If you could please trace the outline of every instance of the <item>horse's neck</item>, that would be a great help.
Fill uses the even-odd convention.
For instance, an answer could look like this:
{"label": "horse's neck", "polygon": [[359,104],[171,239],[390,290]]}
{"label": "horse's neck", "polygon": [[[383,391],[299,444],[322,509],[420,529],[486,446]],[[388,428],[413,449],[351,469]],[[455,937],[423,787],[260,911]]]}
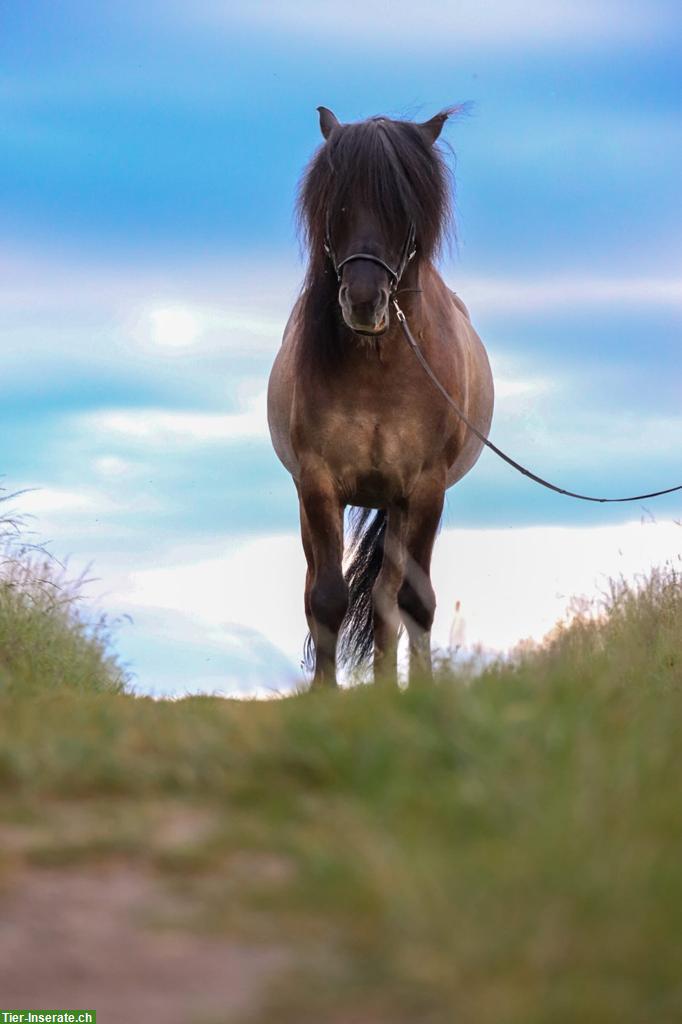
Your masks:
{"label": "horse's neck", "polygon": [[399,305],[412,325],[419,330],[425,310],[439,304],[448,289],[443,278],[430,260],[425,260],[410,269],[410,275],[406,274],[395,294]]}

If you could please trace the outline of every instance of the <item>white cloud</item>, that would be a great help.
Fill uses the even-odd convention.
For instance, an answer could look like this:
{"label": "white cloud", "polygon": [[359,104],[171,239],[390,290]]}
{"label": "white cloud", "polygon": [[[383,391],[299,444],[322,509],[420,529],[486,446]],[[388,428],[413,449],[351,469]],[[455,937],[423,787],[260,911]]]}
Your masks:
{"label": "white cloud", "polygon": [[181,352],[189,348],[199,349],[204,352],[212,350],[255,353],[274,353],[279,345],[288,313],[284,310],[270,314],[267,309],[255,308],[257,301],[254,293],[253,308],[243,296],[238,301],[229,297],[221,306],[192,301],[145,307],[128,316],[126,330],[136,343],[144,348],[158,348],[170,353],[174,350]]}
{"label": "white cloud", "polygon": [[126,545],[139,541],[139,525],[135,525],[138,517],[158,514],[163,508],[157,497],[146,488],[123,488],[116,477],[103,474],[99,486],[84,486],[78,489],[54,486],[35,487],[30,485],[24,488],[19,484],[16,488],[16,498],[9,494],[5,509],[7,514],[14,515],[22,524],[20,538],[33,543],[46,543],[48,550],[60,559],[74,555],[84,563],[99,562],[102,549],[113,544],[121,545],[124,537]]}
{"label": "white cloud", "polygon": [[134,468],[134,464],[118,456],[112,455],[105,455],[95,459],[92,466],[101,477],[117,479],[129,475]]}
{"label": "white cloud", "polygon": [[640,42],[654,38],[674,24],[675,9],[661,0],[647,5],[629,0],[541,0],[461,0],[455,5],[442,3],[438,0],[424,0],[417,6],[410,0],[367,0],[361,5],[347,6],[340,18],[338,4],[329,0],[297,0],[293,3],[227,5],[217,0],[202,0],[191,7],[175,3],[173,9],[179,19],[227,30],[241,24],[282,32],[297,37],[324,36],[325,41],[351,38],[356,48],[365,41],[368,48],[390,44],[399,48],[427,46],[431,52],[438,49],[460,50],[465,47],[510,49],[514,47],[534,48],[548,45],[614,46],[626,41]]}
{"label": "white cloud", "polygon": [[208,384],[216,392],[215,361],[225,368],[231,359],[243,356],[271,360],[279,347],[283,330],[300,286],[303,271],[295,251],[262,258],[229,253],[210,262],[164,268],[163,276],[148,265],[132,269],[113,263],[68,263],[61,255],[15,249],[3,255],[0,282],[0,319],[3,350],[3,388],[16,381],[35,382],[37,365],[45,375],[59,373],[74,378],[85,369],[89,377],[95,369],[120,379],[121,373],[177,383],[179,362],[192,383],[203,377],[214,377]]}
{"label": "white cloud", "polygon": [[[648,483],[631,484],[631,489],[642,491],[673,486],[679,482],[679,453],[682,442],[682,416],[663,416],[614,412],[602,413],[582,410],[576,416],[570,412],[570,400],[563,400],[561,407],[552,408],[545,402],[536,404],[505,402],[499,409],[493,421],[490,439],[523,463],[540,458],[546,466],[576,467],[585,471],[603,468],[605,482],[618,468],[618,460],[624,468],[638,459],[638,474],[646,473]],[[657,467],[665,462],[670,464],[666,479],[651,480],[651,470],[646,468],[653,453]]]}
{"label": "white cloud", "polygon": [[182,348],[194,344],[200,334],[202,325],[198,316],[191,310],[182,306],[171,306],[154,310],[149,316],[152,340],[161,347]]}
{"label": "white cloud", "polygon": [[58,513],[88,512],[104,510],[109,504],[103,495],[90,491],[78,491],[55,487],[43,487],[41,488],[29,488],[18,498],[16,503],[21,514],[36,515],[46,515]]}
{"label": "white cloud", "polygon": [[[12,356],[13,337],[16,333],[16,355],[25,366],[27,352],[42,360],[57,346],[62,360],[66,349],[71,357],[81,354],[92,360],[94,340],[98,359],[131,359],[141,347],[147,359],[162,359],[191,350],[272,355],[276,352],[304,272],[293,252],[267,262],[240,257],[235,271],[235,260],[193,269],[180,270],[161,287],[153,274],[142,269],[134,276],[114,266],[64,266],[33,253],[13,252],[0,282],[0,313],[4,322],[15,326],[5,329],[5,356]],[[544,277],[483,277],[464,273],[461,266],[444,266],[444,277],[455,282],[475,321],[483,310],[511,314],[577,307],[593,308],[682,309],[682,276],[668,275],[606,277],[587,271]],[[25,321],[32,325],[29,337],[21,333]],[[93,314],[99,324],[93,335]]]}
{"label": "white cloud", "polygon": [[495,398],[496,403],[510,399],[516,399],[520,397],[536,396],[556,389],[556,383],[543,378],[535,377],[519,378],[508,376],[499,372],[494,375]]}
{"label": "white cloud", "polygon": [[460,620],[464,620],[465,643],[469,646],[479,644],[489,649],[506,650],[525,638],[541,639],[564,614],[574,597],[598,598],[610,578],[625,577],[631,580],[670,559],[678,559],[682,549],[682,528],[671,522],[647,523],[632,522],[623,525],[598,527],[538,527],[486,530],[444,530],[436,542],[432,577],[439,601],[434,631],[435,643],[447,648],[457,600],[461,605]]}
{"label": "white cloud", "polygon": [[470,308],[474,317],[484,311],[511,313],[557,309],[569,307],[611,308],[615,306],[631,308],[666,308],[682,309],[682,278],[601,278],[592,275],[588,277],[564,276],[542,280],[532,279],[459,277],[456,289]]}
{"label": "white cloud", "polygon": [[306,628],[302,599],[305,563],[299,537],[295,533],[247,540],[225,539],[225,555],[215,557],[216,537],[207,545],[205,557],[127,573],[124,578],[119,577],[117,590],[109,595],[110,603],[135,615],[135,608],[154,610],[158,622],[167,611],[183,618],[195,638],[199,626],[207,641],[231,649],[243,642],[246,629],[266,636],[269,642],[298,664]]}
{"label": "white cloud", "polygon": [[[446,529],[437,538],[431,575],[439,599],[433,633],[434,647],[446,648],[450,642],[456,602],[461,602],[456,629],[468,650],[478,644],[489,650],[505,651],[525,638],[541,639],[564,614],[575,596],[598,597],[610,576],[632,578],[678,557],[682,549],[682,528],[671,522],[645,523],[632,522],[616,526],[592,527],[537,527],[514,529]],[[171,556],[164,567],[132,571],[120,577],[117,591],[109,597],[120,608],[135,614],[138,608],[161,624],[166,616],[172,618],[174,637],[182,621],[195,639],[203,634],[207,643],[229,648],[251,631],[263,636],[296,665],[299,661],[307,628],[303,611],[305,564],[299,536],[295,533],[239,541],[227,538],[225,555],[215,557],[216,539],[206,544],[206,556],[173,563]]]}
{"label": "white cloud", "polygon": [[233,413],[176,412],[157,408],[103,410],[79,417],[79,422],[88,429],[96,431],[101,435],[115,435],[124,436],[136,441],[155,444],[170,443],[178,445],[223,442],[250,439],[264,439],[269,438],[266,409],[266,392],[262,391],[247,401],[243,410]]}

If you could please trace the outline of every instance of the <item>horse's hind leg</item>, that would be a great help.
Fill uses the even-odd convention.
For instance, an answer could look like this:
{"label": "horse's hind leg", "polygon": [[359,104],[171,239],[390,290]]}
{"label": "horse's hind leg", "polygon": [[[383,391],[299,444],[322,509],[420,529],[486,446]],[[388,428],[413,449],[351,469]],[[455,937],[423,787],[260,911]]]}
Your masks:
{"label": "horse's hind leg", "polygon": [[383,546],[383,558],[380,571],[372,590],[374,641],[374,681],[397,684],[397,650],[400,615],[398,605],[398,593],[404,578],[405,562],[405,538],[407,519],[405,506],[393,505],[388,509],[386,530]]}
{"label": "horse's hind leg", "polygon": [[430,580],[430,568],[433,546],[443,508],[444,498],[444,484],[439,474],[421,478],[410,496],[406,536],[406,560],[404,580],[398,594],[398,603],[402,619],[408,632],[410,652],[409,677],[410,684],[432,677],[430,635],[436,604],[435,593]]}
{"label": "horse's hind leg", "polygon": [[348,604],[348,591],[342,572],[343,538],[343,507],[332,484],[325,476],[316,475],[302,481],[299,486],[302,538],[308,565],[306,581],[305,609],[315,648],[315,666],[313,685],[336,685],[336,650],[338,635]]}

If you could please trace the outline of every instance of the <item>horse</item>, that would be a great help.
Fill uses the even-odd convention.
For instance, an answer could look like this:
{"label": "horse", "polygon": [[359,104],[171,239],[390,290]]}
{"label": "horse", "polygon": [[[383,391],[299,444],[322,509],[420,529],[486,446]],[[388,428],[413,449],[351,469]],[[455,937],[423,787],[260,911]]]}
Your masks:
{"label": "horse", "polygon": [[[472,424],[487,437],[493,415],[493,380],[486,351],[460,298],[448,288],[433,264],[452,226],[452,179],[438,140],[445,122],[459,110],[451,106],[422,123],[379,116],[352,123],[341,123],[329,108],[318,107],[322,142],[301,178],[297,204],[298,220],[309,258],[304,283],[289,318],[268,384],[268,423],[275,453],[293,478],[298,495],[302,543],[307,565],[304,600],[314,687],[336,685],[337,661],[356,670],[373,659],[374,681],[397,682],[397,649],[401,623],[409,637],[409,685],[432,677],[430,636],[436,604],[430,573],[433,546],[442,515],[445,492],[475,466],[483,445],[433,386],[402,337],[393,307],[403,310],[429,366]],[[350,560],[344,573],[344,513],[350,505]]]}

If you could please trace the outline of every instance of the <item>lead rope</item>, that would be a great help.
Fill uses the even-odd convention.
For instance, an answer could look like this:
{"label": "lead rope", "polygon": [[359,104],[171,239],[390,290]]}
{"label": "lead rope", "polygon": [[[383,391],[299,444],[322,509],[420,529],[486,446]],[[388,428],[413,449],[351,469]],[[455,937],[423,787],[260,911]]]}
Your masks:
{"label": "lead rope", "polygon": [[471,422],[454,401],[437,378],[426,360],[408,325],[405,315],[394,296],[392,300],[400,324],[407,342],[424,370],[434,385],[461,419],[480,441],[506,462],[526,477],[555,492],[582,500],[603,503],[627,502],[648,499],[682,490],[681,485],[654,492],[628,497],[611,498],[590,496],[572,492],[548,482],[521,465],[505,453],[479,431]]}

